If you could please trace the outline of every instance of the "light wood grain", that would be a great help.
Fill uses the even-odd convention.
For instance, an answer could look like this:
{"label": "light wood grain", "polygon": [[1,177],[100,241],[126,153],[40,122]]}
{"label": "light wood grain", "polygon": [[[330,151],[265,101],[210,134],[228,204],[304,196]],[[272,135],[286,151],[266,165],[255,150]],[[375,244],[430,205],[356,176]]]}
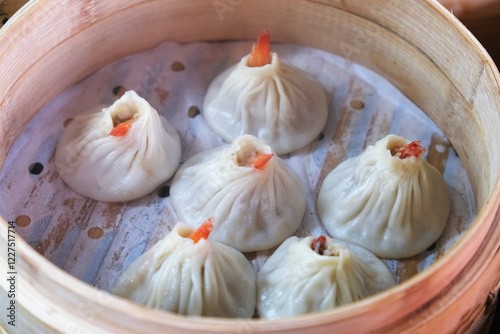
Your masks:
{"label": "light wood grain", "polygon": [[500,0],[440,0],[440,2],[463,22],[466,27],[474,34],[499,66],[500,61],[500,44],[498,43],[500,36]]}
{"label": "light wood grain", "polygon": [[[485,301],[497,282],[500,265],[500,234],[498,209],[500,202],[500,140],[497,134],[500,123],[499,75],[491,60],[473,37],[452,16],[436,3],[425,0],[394,1],[279,0],[227,1],[185,0],[75,1],[37,0],[20,10],[0,32],[0,167],[4,162],[12,145],[28,121],[47,103],[65,89],[100,67],[123,56],[152,47],[165,40],[181,42],[254,38],[263,27],[272,29],[275,40],[319,48],[354,60],[383,75],[427,113],[445,133],[466,167],[473,187],[479,212],[476,222],[454,248],[429,269],[387,292],[337,310],[277,321],[187,318],[149,310],[99,291],[70,276],[47,261],[20,239],[16,245],[19,258],[18,269],[23,278],[18,283],[19,320],[24,328],[9,328],[14,333],[161,333],[183,329],[183,333],[253,332],[258,333],[337,333],[466,332],[480,315]],[[0,224],[0,249],[6,249],[6,223],[2,217]],[[6,268],[6,259],[2,254],[0,268]],[[224,10],[214,7],[214,3],[225,3]],[[5,272],[0,272],[0,281],[5,282]],[[5,328],[5,317],[0,317],[0,322]]]}

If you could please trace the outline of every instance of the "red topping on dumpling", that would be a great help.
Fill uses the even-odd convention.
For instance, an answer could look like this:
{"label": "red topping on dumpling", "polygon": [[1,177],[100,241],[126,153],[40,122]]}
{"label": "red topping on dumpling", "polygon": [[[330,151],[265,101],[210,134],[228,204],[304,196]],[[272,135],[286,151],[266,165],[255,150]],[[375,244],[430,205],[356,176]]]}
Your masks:
{"label": "red topping on dumpling", "polygon": [[259,154],[258,154],[252,159],[251,163],[254,168],[258,170],[262,170],[266,164],[274,155],[275,154],[269,154],[261,153]]}
{"label": "red topping on dumpling", "polygon": [[405,159],[413,156],[417,158],[423,155],[426,151],[426,149],[420,145],[421,141],[414,141],[403,147],[395,149],[392,153],[393,157],[394,156],[399,153],[400,153],[399,159]]}
{"label": "red topping on dumpling", "polygon": [[325,236],[321,236],[312,240],[311,249],[320,255],[324,255],[324,252],[327,248],[327,240]]}
{"label": "red topping on dumpling", "polygon": [[209,218],[208,220],[203,223],[200,227],[189,236],[189,238],[193,240],[195,244],[200,240],[203,238],[203,239],[207,239],[213,229],[213,222],[214,218]]}
{"label": "red topping on dumpling", "polygon": [[114,136],[118,137],[126,135],[128,131],[131,127],[135,120],[136,119],[132,118],[120,124],[119,124],[113,128],[109,134],[110,136]]}
{"label": "red topping on dumpling", "polygon": [[253,45],[251,54],[247,62],[247,67],[261,67],[271,62],[270,55],[270,33],[268,30],[264,30],[260,35],[256,44]]}

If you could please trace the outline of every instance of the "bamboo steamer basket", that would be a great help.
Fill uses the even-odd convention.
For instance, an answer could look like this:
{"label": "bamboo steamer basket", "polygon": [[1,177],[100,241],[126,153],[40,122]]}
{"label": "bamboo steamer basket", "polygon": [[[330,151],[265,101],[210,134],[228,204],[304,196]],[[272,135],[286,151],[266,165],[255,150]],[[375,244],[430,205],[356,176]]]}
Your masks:
{"label": "bamboo steamer basket", "polygon": [[498,40],[500,29],[500,1],[496,0],[439,0],[443,5],[459,18],[481,43],[492,57],[494,61],[498,63],[500,60],[500,47]]}
{"label": "bamboo steamer basket", "polygon": [[442,5],[448,9],[456,16],[461,19],[465,20],[482,19],[486,18],[500,15],[500,3],[496,0],[438,0]]}
{"label": "bamboo steamer basket", "polygon": [[[25,126],[40,109],[60,93],[94,71],[121,57],[153,47],[168,39],[181,43],[199,41],[253,39],[264,26],[273,31],[274,40],[318,48],[357,62],[382,75],[427,113],[444,132],[460,157],[470,179],[478,211],[477,218],[469,230],[452,249],[428,269],[386,292],[338,309],[283,320],[192,318],[147,309],[93,288],[56,267],[18,237],[16,246],[18,279],[17,284],[17,327],[7,325],[5,316],[0,316],[0,325],[9,333],[203,333],[401,333],[405,332],[462,333],[475,331],[493,305],[498,290],[500,233],[500,140],[497,132],[500,127],[500,76],[490,57],[464,26],[439,4],[428,0],[389,1],[299,0],[248,1],[236,0],[187,0],[72,1],[38,0],[29,3],[12,18],[0,32],[0,167],[5,163],[8,152]],[[0,249],[7,250],[7,221],[0,217]],[[6,270],[2,269],[0,276],[2,293],[7,292]],[[4,250],[0,259],[0,268],[8,267]]]}

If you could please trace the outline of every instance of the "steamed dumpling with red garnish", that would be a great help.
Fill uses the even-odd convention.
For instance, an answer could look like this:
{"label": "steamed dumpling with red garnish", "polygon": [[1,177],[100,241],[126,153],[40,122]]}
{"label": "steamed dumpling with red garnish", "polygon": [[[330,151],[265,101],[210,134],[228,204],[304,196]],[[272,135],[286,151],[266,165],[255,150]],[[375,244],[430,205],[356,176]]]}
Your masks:
{"label": "steamed dumpling with red garnish", "polygon": [[393,276],[384,263],[364,248],[348,243],[321,236],[317,238],[312,237],[298,238],[294,236],[286,240],[263,265],[257,276],[257,309],[260,316],[266,318],[275,319],[322,311],[352,303],[392,287],[395,283]]}
{"label": "steamed dumpling with red garnish", "polygon": [[215,229],[211,238],[231,246],[243,252],[268,249],[278,245],[297,230],[302,220],[305,210],[305,190],[298,176],[276,155],[269,145],[251,135],[245,135],[238,138],[230,145],[224,145],[213,150],[199,153],[188,160],[177,172],[170,188],[170,200],[180,220],[196,225],[207,216],[215,216]]}
{"label": "steamed dumpling with red garnish", "polygon": [[55,166],[60,176],[74,191],[96,200],[108,202],[128,201],[150,193],[174,174],[180,162],[181,148],[179,135],[172,125],[145,100],[132,91],[128,91],[112,105],[97,112],[89,112],[76,116],[64,131],[59,141],[55,155]]}
{"label": "steamed dumpling with red garnish", "polygon": [[251,134],[267,142],[277,154],[285,154],[301,148],[308,144],[319,135],[326,123],[328,111],[326,94],[321,85],[302,71],[281,62],[277,54],[270,51],[270,32],[264,31],[261,35],[251,54],[242,58],[240,63],[230,68],[218,76],[211,84],[206,95],[203,108],[203,115],[210,127],[227,142],[231,142],[238,137],[244,134]]}
{"label": "steamed dumpling with red garnish", "polygon": [[320,190],[317,202],[319,216],[324,226],[331,236],[363,246],[379,257],[392,258],[401,258],[415,255],[425,250],[437,240],[444,230],[450,210],[450,200],[447,185],[441,173],[420,156],[427,151],[417,142],[412,142],[400,136],[388,135],[356,157],[346,160],[336,167],[326,178]]}
{"label": "steamed dumpling with red garnish", "polygon": [[252,266],[245,256],[233,248],[213,240],[209,236],[213,227],[213,220],[209,219],[195,231],[192,227],[186,224],[179,222],[167,236],[138,258],[125,270],[114,287],[113,293],[150,308],[164,310],[184,315],[195,316],[228,317],[248,318],[253,316],[255,310],[256,296],[256,282],[255,273]]}

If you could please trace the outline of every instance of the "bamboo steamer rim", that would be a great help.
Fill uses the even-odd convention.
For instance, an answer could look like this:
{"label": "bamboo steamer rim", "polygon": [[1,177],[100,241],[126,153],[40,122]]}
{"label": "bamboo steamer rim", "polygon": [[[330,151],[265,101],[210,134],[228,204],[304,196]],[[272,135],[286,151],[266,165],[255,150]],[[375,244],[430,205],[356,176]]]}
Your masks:
{"label": "bamboo steamer rim", "polygon": [[[466,265],[474,261],[478,274],[486,269],[489,263],[476,260],[485,249],[495,249],[500,243],[499,232],[494,223],[499,220],[500,192],[500,179],[497,175],[488,199],[479,212],[475,222],[467,233],[454,245],[452,249],[428,269],[386,292],[334,310],[300,316],[288,319],[270,321],[264,320],[249,320],[250,326],[258,331],[260,329],[271,332],[292,329],[296,330],[344,320],[340,326],[355,323],[357,317],[375,312],[384,315],[383,310],[391,307],[402,296],[414,295],[416,291],[430,285],[438,292],[443,291],[454,277],[454,272],[462,274]],[[36,252],[24,240],[17,238],[17,251],[30,268],[31,272],[61,287],[62,291],[69,292],[81,300],[86,300],[97,304],[116,313],[122,313],[147,322],[169,326],[173,323],[180,328],[210,332],[229,331],[241,326],[242,319],[188,318],[173,314],[148,309],[123,299],[103,293],[61,270]],[[477,49],[485,64],[491,71],[495,86],[500,88],[500,76],[493,62],[482,47],[457,19],[435,2],[424,0],[425,5],[433,7],[450,25],[455,26],[462,36]],[[31,1],[9,20],[0,33],[0,43],[25,15],[28,15],[48,0]],[[413,313],[432,302],[440,293],[434,295],[412,300],[411,306],[399,305],[411,310],[405,313]],[[7,223],[1,216],[2,237],[6,235]],[[393,318],[396,314],[385,314],[386,318]],[[492,237],[487,243],[483,242],[488,235]],[[102,304],[100,298],[104,298],[108,301]],[[460,287],[465,290],[465,284]]]}
{"label": "bamboo steamer rim", "polygon": [[451,11],[455,15],[461,19],[468,20],[479,20],[496,16],[500,15],[500,3],[496,0],[438,0],[443,6]]}

